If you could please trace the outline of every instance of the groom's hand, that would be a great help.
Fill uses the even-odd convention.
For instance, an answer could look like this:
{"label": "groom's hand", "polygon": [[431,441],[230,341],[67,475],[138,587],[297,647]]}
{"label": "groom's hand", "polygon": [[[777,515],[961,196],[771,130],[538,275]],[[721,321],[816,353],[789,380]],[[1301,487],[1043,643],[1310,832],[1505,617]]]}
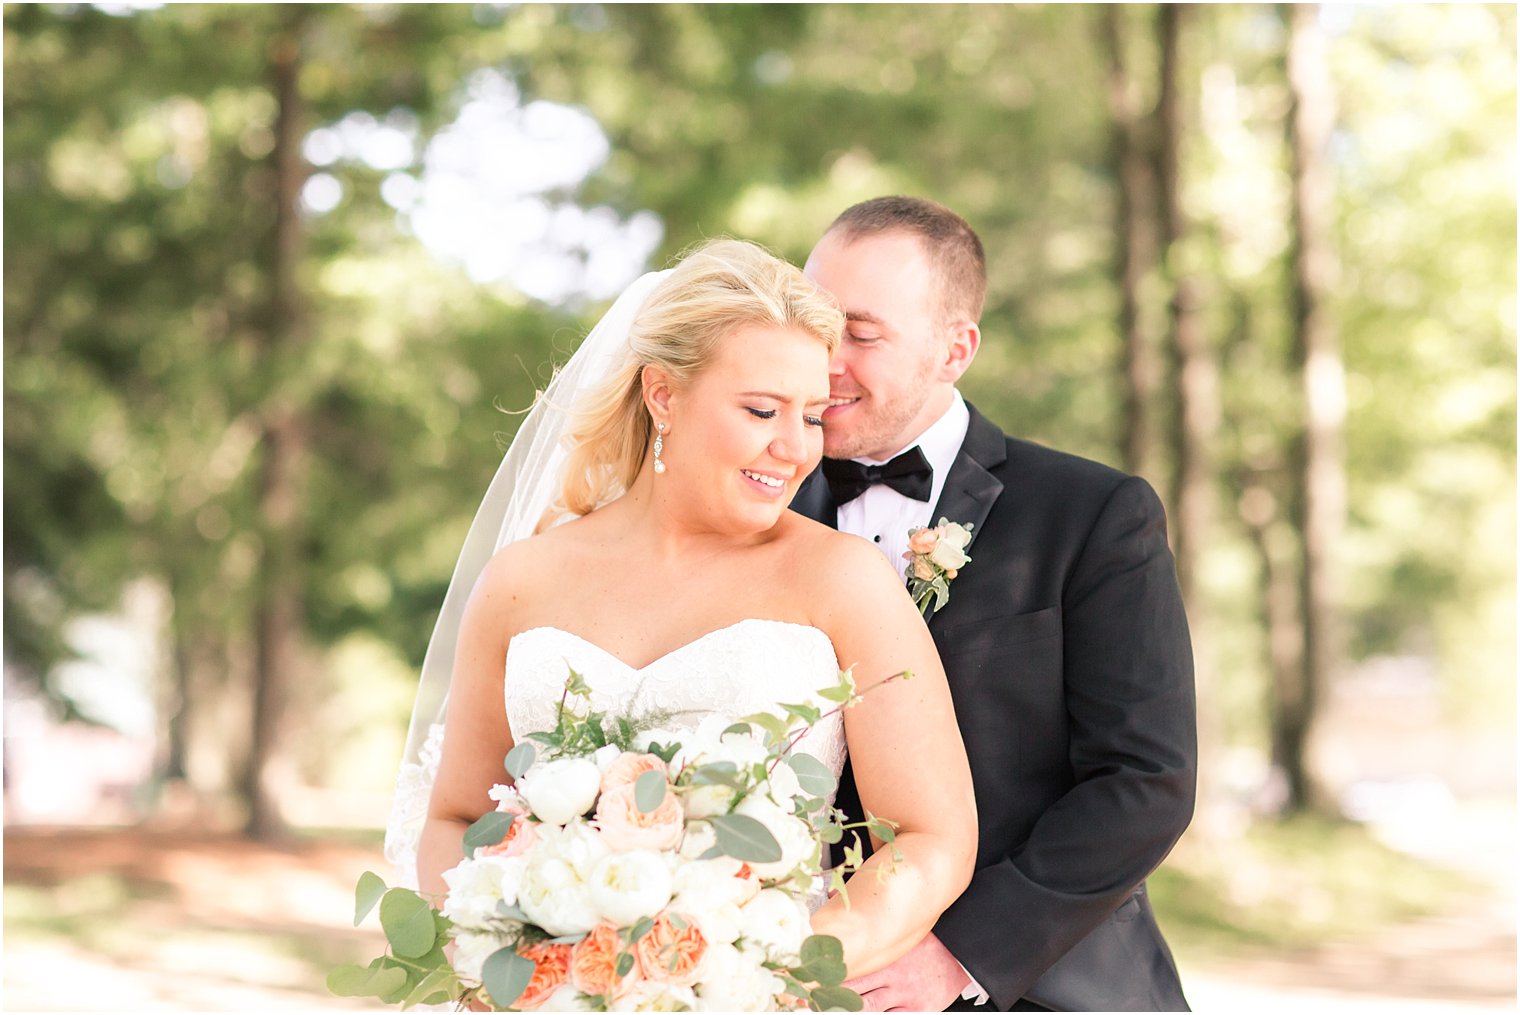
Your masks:
{"label": "groom's hand", "polygon": [[932,932],[912,949],[887,967],[848,981],[843,984],[862,995],[866,1011],[941,1011],[958,999],[971,981],[965,970]]}

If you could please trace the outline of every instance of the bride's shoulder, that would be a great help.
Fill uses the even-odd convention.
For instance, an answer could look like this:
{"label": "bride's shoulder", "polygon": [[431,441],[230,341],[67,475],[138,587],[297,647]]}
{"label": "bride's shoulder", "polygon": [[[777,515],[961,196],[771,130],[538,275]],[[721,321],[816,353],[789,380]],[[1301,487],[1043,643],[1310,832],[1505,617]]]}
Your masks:
{"label": "bride's shoulder", "polygon": [[884,582],[894,586],[899,583],[896,574],[878,549],[868,541],[855,535],[842,532],[796,514],[791,535],[794,565],[799,573],[806,575],[810,585],[815,588],[839,587],[849,589],[859,588],[863,583]]}
{"label": "bride's shoulder", "polygon": [[573,554],[579,541],[566,536],[565,530],[576,523],[569,523],[510,543],[496,551],[484,566],[475,585],[475,595],[490,595],[493,599],[509,601],[533,586],[541,587],[543,576],[563,571],[574,565],[565,558]]}

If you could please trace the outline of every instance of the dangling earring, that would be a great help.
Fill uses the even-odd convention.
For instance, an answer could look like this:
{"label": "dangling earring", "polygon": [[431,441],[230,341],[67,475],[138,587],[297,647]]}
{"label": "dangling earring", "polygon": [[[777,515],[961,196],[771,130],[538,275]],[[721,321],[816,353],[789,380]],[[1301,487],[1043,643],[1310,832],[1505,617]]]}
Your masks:
{"label": "dangling earring", "polygon": [[663,422],[656,422],[657,434],[653,447],[654,464],[653,469],[656,474],[662,474],[666,472],[666,466],[661,457],[663,450],[663,434],[667,425]]}

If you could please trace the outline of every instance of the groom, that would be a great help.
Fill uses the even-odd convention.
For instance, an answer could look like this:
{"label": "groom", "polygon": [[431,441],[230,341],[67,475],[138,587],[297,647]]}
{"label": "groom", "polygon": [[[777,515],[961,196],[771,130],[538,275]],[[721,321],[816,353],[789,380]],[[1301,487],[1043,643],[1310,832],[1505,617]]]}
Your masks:
{"label": "groom", "polygon": [[[849,321],[831,365],[831,405],[825,413],[825,461],[800,490],[792,507],[811,517],[872,540],[900,568],[910,528],[948,520],[972,526],[971,561],[951,580],[949,603],[928,622],[947,673],[974,778],[981,834],[974,880],[920,945],[886,969],[851,982],[873,1010],[973,1009],[978,1000],[996,1010],[1185,1010],[1177,971],[1146,897],[1145,878],[1161,862],[1192,818],[1196,747],[1191,647],[1160,503],[1146,482],[1092,462],[1007,436],[964,401],[954,386],[977,352],[986,274],[982,243],[962,218],[942,206],[916,198],[884,197],[854,206],[840,215],[811,253],[805,273],[840,300]],[[839,805],[859,808],[847,768]]]}

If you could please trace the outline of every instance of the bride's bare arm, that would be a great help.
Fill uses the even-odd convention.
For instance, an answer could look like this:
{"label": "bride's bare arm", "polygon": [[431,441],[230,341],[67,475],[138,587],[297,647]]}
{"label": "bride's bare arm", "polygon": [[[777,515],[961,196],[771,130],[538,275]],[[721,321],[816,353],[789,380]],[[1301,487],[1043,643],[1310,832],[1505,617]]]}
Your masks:
{"label": "bride's bare arm", "polygon": [[968,884],[973,872],[977,840],[975,805],[969,768],[941,662],[929,632],[899,578],[873,546],[851,536],[835,540],[827,555],[826,598],[820,605],[820,624],[833,640],[842,665],[853,665],[858,689],[864,690],[905,669],[914,675],[866,692],[862,701],[845,712],[845,727],[852,767],[862,804],[871,814],[897,822],[896,845],[904,858],[894,863],[891,848],[879,849],[848,883],[848,902],[837,896],[813,916],[813,930],[841,938],[850,976],[858,976],[886,966],[918,943]]}
{"label": "bride's bare arm", "polygon": [[505,710],[504,665],[509,628],[506,621],[512,593],[509,584],[510,568],[503,565],[501,553],[483,570],[463,613],[450,686],[442,755],[419,845],[418,868],[419,888],[425,893],[443,893],[447,888],[440,875],[463,860],[462,838],[469,825],[496,805],[487,794],[492,785],[506,781],[504,759],[512,744]]}

